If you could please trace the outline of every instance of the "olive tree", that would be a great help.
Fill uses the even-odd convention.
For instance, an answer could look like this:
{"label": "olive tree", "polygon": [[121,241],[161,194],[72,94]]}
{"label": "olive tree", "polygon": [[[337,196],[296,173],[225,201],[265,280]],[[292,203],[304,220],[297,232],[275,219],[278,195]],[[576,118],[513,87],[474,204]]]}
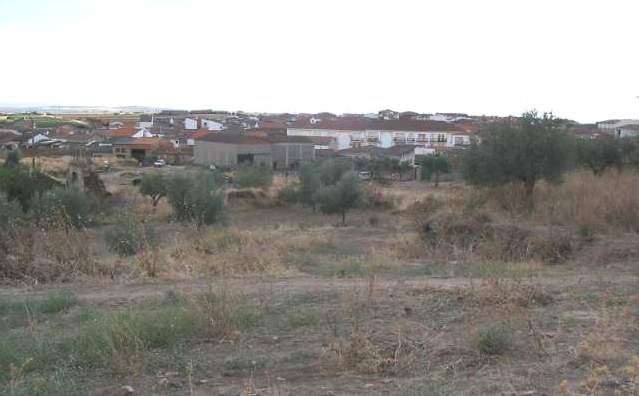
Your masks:
{"label": "olive tree", "polygon": [[571,151],[568,137],[562,130],[558,121],[552,114],[546,113],[539,115],[534,111],[523,113],[521,118],[515,121],[492,124],[485,133],[480,136],[480,143],[475,140],[463,159],[462,169],[464,177],[469,184],[493,186],[517,182],[524,185],[529,211],[534,208],[533,194],[536,183],[542,179],[552,182],[559,182],[563,173],[569,164]]}
{"label": "olive tree", "polygon": [[356,174],[351,171],[342,175],[335,185],[327,186],[320,189],[316,194],[315,199],[319,203],[320,211],[326,214],[341,214],[342,221],[342,225],[345,225],[345,220],[347,211],[358,206],[361,199],[361,190],[359,184],[359,180]]}
{"label": "olive tree", "polygon": [[432,180],[434,175],[434,184],[437,188],[439,184],[440,175],[445,174],[450,172],[450,165],[448,160],[446,156],[437,154],[430,154],[425,156],[421,163],[422,168],[421,171],[421,176],[422,180]]}
{"label": "olive tree", "polygon": [[576,144],[577,159],[579,164],[588,168],[592,171],[594,175],[599,176],[609,167],[615,167],[619,170],[622,166],[623,160],[623,154],[620,146],[616,140],[612,139],[579,139]]}
{"label": "olive tree", "polygon": [[158,173],[151,173],[144,175],[140,184],[139,190],[142,195],[150,197],[152,201],[153,208],[156,208],[160,200],[167,195],[167,182],[165,178],[161,173],[157,172]]}

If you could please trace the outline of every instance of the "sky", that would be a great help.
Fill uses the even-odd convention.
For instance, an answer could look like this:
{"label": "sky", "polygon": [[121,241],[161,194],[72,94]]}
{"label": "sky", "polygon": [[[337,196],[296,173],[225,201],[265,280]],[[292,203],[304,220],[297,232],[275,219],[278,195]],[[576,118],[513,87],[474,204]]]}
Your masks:
{"label": "sky", "polygon": [[443,1],[367,0],[0,0],[0,104],[22,104],[127,106],[132,105],[186,109],[212,109],[275,112],[374,112],[387,107],[398,111],[437,112],[460,112],[478,115],[515,115],[527,110],[552,111],[556,116],[587,122],[615,118],[639,118],[639,33],[637,22],[639,1],[541,0],[449,0]]}

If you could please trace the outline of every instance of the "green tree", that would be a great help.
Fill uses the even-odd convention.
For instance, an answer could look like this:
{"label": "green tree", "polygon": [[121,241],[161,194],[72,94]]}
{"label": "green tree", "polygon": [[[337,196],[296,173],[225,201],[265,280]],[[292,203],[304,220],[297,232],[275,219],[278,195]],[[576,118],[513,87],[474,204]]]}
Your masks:
{"label": "green tree", "polygon": [[441,174],[446,174],[450,172],[450,165],[448,160],[446,156],[439,154],[431,154],[425,156],[421,163],[422,168],[421,171],[421,176],[422,180],[426,180],[431,181],[434,175],[434,181],[435,187],[438,187]]}
{"label": "green tree", "polygon": [[193,177],[179,175],[173,176],[169,181],[167,185],[167,198],[174,211],[176,218],[180,221],[190,221],[195,222],[198,226],[220,222],[224,219],[224,199],[221,187],[214,174],[206,172],[203,172]]}
{"label": "green tree", "polygon": [[342,159],[330,158],[332,159],[327,159],[321,162],[318,167],[319,176],[321,184],[325,186],[330,186],[336,184],[340,180],[341,176],[352,169],[353,165],[350,161]]}
{"label": "green tree", "polygon": [[576,143],[577,160],[580,165],[587,167],[597,176],[601,175],[607,168],[612,167],[621,168],[623,161],[623,154],[617,141],[613,139],[579,139]]}
{"label": "green tree", "polygon": [[223,221],[225,216],[224,207],[224,198],[222,190],[216,180],[215,175],[208,173],[201,173],[195,178],[195,182],[188,194],[188,199],[191,212],[191,218],[198,226],[218,223]]}
{"label": "green tree", "polygon": [[353,171],[343,174],[335,185],[325,186],[318,191],[315,198],[319,205],[322,212],[326,214],[341,214],[342,220],[342,225],[345,225],[346,215],[347,211],[358,206],[361,199],[361,190],[359,184],[359,179]]}
{"label": "green tree", "polygon": [[[61,187],[56,187],[52,189],[38,194],[33,198],[31,208],[31,214],[35,221],[42,226],[53,227],[69,224],[77,228],[84,227],[90,223],[92,206],[91,199],[83,192],[74,188],[68,189]],[[65,222],[63,224],[59,223],[61,219]]]}
{"label": "green tree", "polygon": [[10,201],[15,200],[19,202],[25,213],[30,209],[32,199],[37,193],[41,193],[59,184],[45,175],[37,171],[33,171],[22,165],[8,166],[0,168],[0,192],[4,192]]}
{"label": "green tree", "polygon": [[571,151],[568,137],[560,128],[557,119],[546,113],[540,116],[534,111],[523,114],[518,121],[503,123],[495,123],[480,137],[481,143],[474,141],[470,148],[466,153],[463,159],[463,176],[469,184],[493,186],[516,182],[522,183],[525,188],[529,212],[534,208],[534,187],[539,180],[544,179],[550,182],[560,182],[562,174],[566,169],[570,162]]}
{"label": "green tree", "polygon": [[303,205],[311,206],[315,212],[316,206],[315,195],[321,186],[320,175],[315,164],[307,164],[302,166],[300,173],[300,195]]}
{"label": "green tree", "polygon": [[177,174],[170,178],[167,183],[167,197],[168,201],[171,206],[178,221],[187,221],[191,220],[192,215],[190,206],[189,193],[194,187],[194,178],[181,174]]}
{"label": "green tree", "polygon": [[139,190],[142,195],[150,197],[152,201],[153,208],[155,208],[161,199],[167,195],[167,182],[164,176],[161,173],[157,172],[155,173],[151,173],[144,175],[140,184]]}

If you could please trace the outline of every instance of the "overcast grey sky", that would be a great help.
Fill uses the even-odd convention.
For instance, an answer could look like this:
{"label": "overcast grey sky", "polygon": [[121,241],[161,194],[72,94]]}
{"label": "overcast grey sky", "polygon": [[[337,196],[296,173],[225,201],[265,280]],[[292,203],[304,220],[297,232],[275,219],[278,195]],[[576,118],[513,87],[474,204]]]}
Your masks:
{"label": "overcast grey sky", "polygon": [[527,109],[549,110],[560,116],[587,122],[610,118],[639,118],[639,32],[637,23],[639,1],[502,0],[393,1],[301,0],[231,0],[225,1],[165,0],[0,0],[0,40],[2,47],[0,103],[30,103],[72,105],[129,105],[281,112],[367,112],[387,108],[425,112],[465,112],[475,114],[518,114]]}

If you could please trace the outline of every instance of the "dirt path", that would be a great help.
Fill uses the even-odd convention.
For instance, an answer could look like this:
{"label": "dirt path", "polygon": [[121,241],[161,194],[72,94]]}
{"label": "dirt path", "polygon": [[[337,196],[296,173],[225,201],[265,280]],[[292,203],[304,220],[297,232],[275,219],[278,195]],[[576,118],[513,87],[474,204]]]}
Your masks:
{"label": "dirt path", "polygon": [[[259,277],[240,277],[191,280],[174,280],[142,282],[89,284],[85,283],[71,283],[41,286],[9,287],[0,289],[0,298],[19,298],[23,297],[36,298],[58,290],[73,290],[81,300],[94,304],[121,304],[131,301],[159,297],[170,291],[174,291],[187,294],[203,292],[211,288],[216,289],[223,286],[249,294],[267,293],[280,294],[294,294],[311,292],[340,291],[356,288],[368,288],[369,279],[340,279],[300,276],[285,278]],[[592,290],[601,290],[626,287],[635,289],[639,284],[639,277],[628,275],[613,275],[574,274],[541,278],[533,278],[533,281],[549,289],[564,288],[576,286],[587,287]],[[382,289],[397,288],[459,288],[472,287],[481,283],[483,279],[459,277],[453,278],[431,277],[411,277],[410,279],[398,278],[375,278],[374,287]]]}

